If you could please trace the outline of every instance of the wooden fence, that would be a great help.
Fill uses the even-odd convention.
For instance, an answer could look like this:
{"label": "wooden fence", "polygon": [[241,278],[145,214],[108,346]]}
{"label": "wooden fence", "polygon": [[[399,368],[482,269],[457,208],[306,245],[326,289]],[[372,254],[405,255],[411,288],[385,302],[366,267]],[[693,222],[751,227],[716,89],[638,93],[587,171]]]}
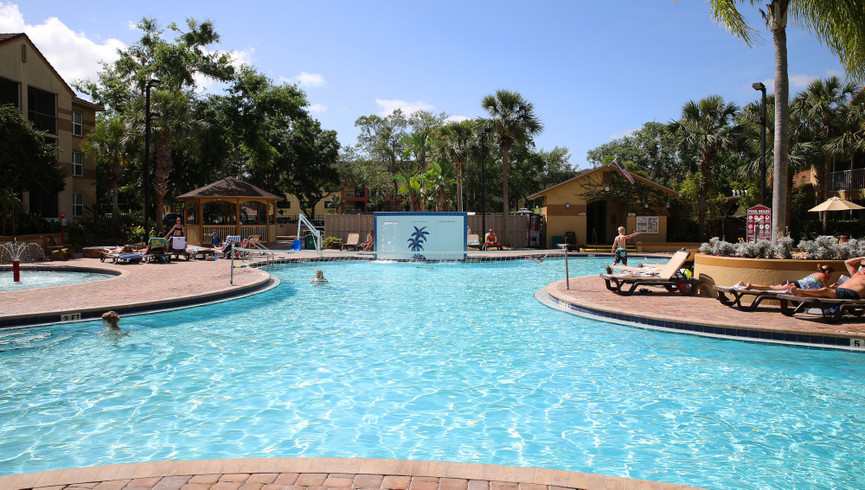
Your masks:
{"label": "wooden fence", "polygon": [[[503,243],[512,248],[527,248],[528,244],[527,228],[529,218],[525,215],[511,215],[507,216],[509,228],[507,237],[504,236],[504,229],[505,217],[500,214],[486,214],[486,230],[481,230],[483,218],[480,214],[468,216],[469,233],[477,233],[482,239],[487,230],[494,229]],[[327,215],[323,217],[325,225],[323,233],[327,236],[335,236],[345,241],[349,233],[359,233],[362,240],[369,231],[373,229],[374,218],[372,214],[344,214],[342,215]]]}

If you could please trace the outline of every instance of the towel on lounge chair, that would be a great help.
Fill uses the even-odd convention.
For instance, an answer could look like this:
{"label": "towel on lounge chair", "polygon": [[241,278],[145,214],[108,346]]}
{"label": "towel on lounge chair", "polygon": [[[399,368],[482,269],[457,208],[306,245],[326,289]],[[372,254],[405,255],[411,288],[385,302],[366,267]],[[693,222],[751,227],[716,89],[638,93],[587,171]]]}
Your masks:
{"label": "towel on lounge chair", "polygon": [[[599,274],[605,283],[607,289],[618,294],[630,295],[640,286],[664,287],[668,291],[691,295],[695,293],[697,288],[701,281],[694,278],[688,277],[680,271],[691,254],[684,249],[675,253],[667,264],[657,271],[649,270],[642,272],[629,271],[613,274],[610,266],[605,267],[607,274]],[[630,289],[623,289],[626,285],[630,285]]]}

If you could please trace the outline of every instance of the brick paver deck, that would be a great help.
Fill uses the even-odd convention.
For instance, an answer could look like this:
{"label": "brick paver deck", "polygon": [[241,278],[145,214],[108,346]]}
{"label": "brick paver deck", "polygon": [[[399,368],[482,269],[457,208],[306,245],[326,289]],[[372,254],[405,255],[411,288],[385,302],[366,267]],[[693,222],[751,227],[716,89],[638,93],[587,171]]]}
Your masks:
{"label": "brick paver deck", "polygon": [[574,489],[597,490],[685,490],[693,487],[593,474],[520,467],[440,462],[370,459],[291,458],[265,458],[257,459],[206,460],[125,464],[50,471],[0,477],[0,489],[76,490],[81,489],[113,490],[118,489],[190,490],[197,489],[247,489],[254,490],[350,488],[369,489],[454,490],[557,490]]}
{"label": "brick paver deck", "polygon": [[677,293],[667,293],[659,288],[650,288],[651,292],[644,294],[637,293],[630,296],[622,296],[607,290],[602,279],[596,275],[569,279],[570,286],[567,290],[565,280],[558,281],[548,286],[547,291],[550,295],[570,304],[589,307],[607,313],[624,314],[670,322],[684,322],[702,325],[735,328],[745,328],[773,333],[786,333],[865,338],[865,319],[857,319],[848,316],[844,322],[835,324],[827,322],[818,316],[798,315],[791,317],[781,314],[779,306],[764,302],[756,311],[748,312],[721,304],[717,299],[699,296],[683,296]]}

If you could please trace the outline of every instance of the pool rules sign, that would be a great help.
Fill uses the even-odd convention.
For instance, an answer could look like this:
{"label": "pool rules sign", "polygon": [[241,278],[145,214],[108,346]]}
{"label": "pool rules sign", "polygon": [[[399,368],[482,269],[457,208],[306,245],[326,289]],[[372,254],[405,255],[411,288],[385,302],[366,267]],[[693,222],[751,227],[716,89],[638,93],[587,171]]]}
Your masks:
{"label": "pool rules sign", "polygon": [[757,205],[747,209],[747,229],[746,227],[747,242],[754,242],[758,240],[771,240],[771,208],[763,205]]}

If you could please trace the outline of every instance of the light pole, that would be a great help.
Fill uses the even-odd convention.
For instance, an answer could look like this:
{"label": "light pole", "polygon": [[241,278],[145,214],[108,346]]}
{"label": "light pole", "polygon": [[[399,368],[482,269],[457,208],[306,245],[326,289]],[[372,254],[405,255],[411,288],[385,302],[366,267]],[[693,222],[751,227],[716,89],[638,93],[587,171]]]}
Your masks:
{"label": "light pole", "polygon": [[491,128],[488,126],[482,129],[480,134],[481,146],[481,170],[482,192],[482,234],[485,234],[487,231],[485,223],[486,206],[485,193],[485,152],[486,154],[485,145],[485,136],[491,132]]}
{"label": "light pole", "polygon": [[756,82],[752,84],[753,88],[761,92],[761,103],[762,113],[760,122],[762,126],[761,133],[761,158],[760,169],[761,173],[760,188],[760,203],[765,206],[766,160],[766,131],[767,119],[766,96],[766,88],[764,84],[760,82]]}
{"label": "light pole", "polygon": [[149,239],[149,209],[150,203],[149,199],[150,181],[150,167],[149,163],[150,149],[150,138],[151,118],[159,115],[150,111],[150,92],[151,88],[160,86],[161,81],[156,79],[152,79],[147,82],[145,89],[145,102],[146,106],[145,113],[145,144],[144,167],[144,229]]}

